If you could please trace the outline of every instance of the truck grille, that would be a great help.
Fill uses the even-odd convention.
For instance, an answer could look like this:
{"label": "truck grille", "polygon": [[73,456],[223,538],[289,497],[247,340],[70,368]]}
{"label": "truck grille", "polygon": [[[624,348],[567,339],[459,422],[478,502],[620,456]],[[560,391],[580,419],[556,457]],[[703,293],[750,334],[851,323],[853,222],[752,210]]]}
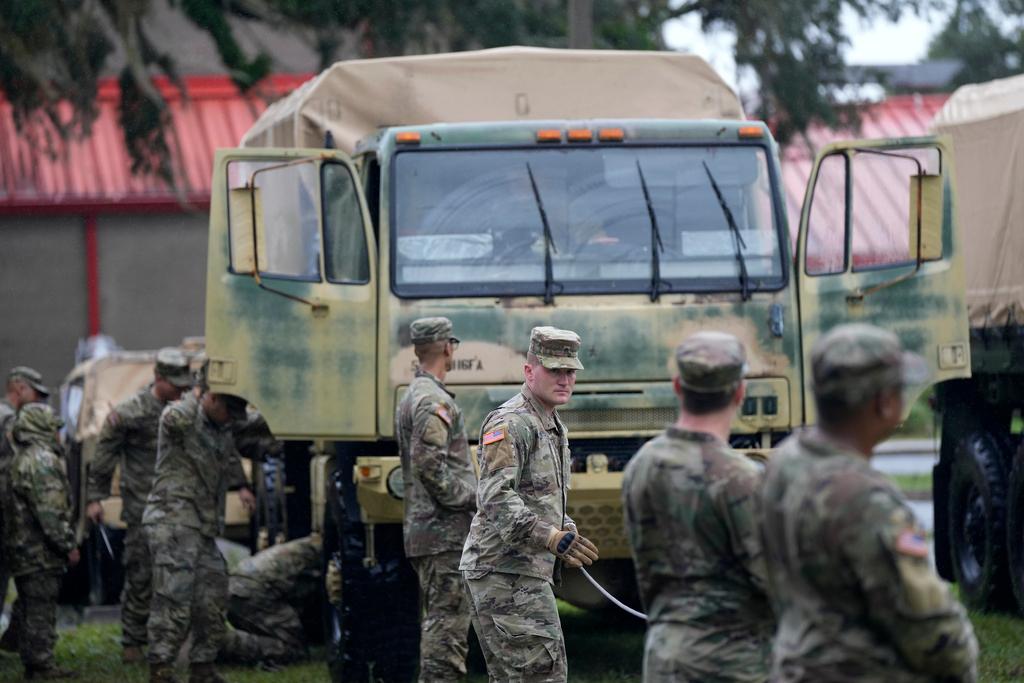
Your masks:
{"label": "truck grille", "polygon": [[677,411],[676,407],[651,407],[647,408],[628,408],[581,410],[566,409],[557,411],[560,417],[567,427],[571,435],[573,431],[598,432],[623,431],[638,432],[658,432],[674,421]]}

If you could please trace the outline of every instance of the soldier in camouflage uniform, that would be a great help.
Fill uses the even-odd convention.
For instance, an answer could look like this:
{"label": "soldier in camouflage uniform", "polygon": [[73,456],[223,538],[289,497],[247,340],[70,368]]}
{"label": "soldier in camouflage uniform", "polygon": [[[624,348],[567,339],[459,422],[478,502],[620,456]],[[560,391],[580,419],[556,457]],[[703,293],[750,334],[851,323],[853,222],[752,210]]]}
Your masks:
{"label": "soldier in camouflage uniform", "polygon": [[[14,445],[10,434],[18,410],[29,403],[44,402],[49,398],[50,390],[43,384],[41,375],[32,368],[21,366],[11,369],[7,375],[5,399],[0,402],[0,498],[7,498],[10,494],[9,470],[14,454]],[[18,632],[19,628],[17,602],[12,610],[12,617],[7,629],[0,640],[0,649],[14,652],[18,651]],[[9,583],[10,573],[4,553],[0,543],[0,610],[4,603]],[[3,517],[0,513],[0,538],[4,536]]]}
{"label": "soldier in camouflage uniform", "polygon": [[459,340],[452,336],[452,324],[446,317],[416,319],[410,326],[410,337],[420,364],[406,394],[396,408],[396,431],[404,479],[404,547],[419,577],[421,602],[420,681],[424,683],[460,680],[466,673],[467,638],[470,625],[469,599],[459,567],[463,547],[475,509],[476,475],[470,457],[462,413],[444,382]]}
{"label": "soldier in camouflage uniform", "polygon": [[878,328],[859,324],[838,326],[818,340],[812,351],[812,382],[819,415],[819,426],[788,438],[770,461],[761,497],[763,538],[771,591],[779,618],[773,658],[772,680],[782,682],[886,681],[896,683],[975,681],[978,646],[966,613],[931,567],[924,532],[898,489],[870,466],[871,450],[894,430],[903,418],[903,389],[924,382],[928,373],[922,358],[902,352],[897,336]]}
{"label": "soldier in camouflage uniform", "polygon": [[125,581],[122,597],[122,630],[123,661],[127,663],[141,662],[145,659],[141,648],[147,644],[147,626],[151,597],[152,560],[141,526],[142,515],[152,483],[157,452],[158,431],[161,414],[168,402],[178,400],[183,390],[192,385],[188,359],[178,349],[166,348],[158,351],[152,383],[115,407],[109,414],[100,434],[94,458],[89,468],[86,515],[96,524],[103,524],[102,500],[111,494],[111,485],[115,467],[120,465],[120,493],[123,505],[121,516],[126,528],[124,543],[124,561]]}
{"label": "soldier in camouflage uniform", "polygon": [[226,491],[232,486],[242,486],[242,500],[251,513],[254,500],[250,491],[244,487],[245,477],[231,436],[231,422],[247,419],[245,399],[204,389],[198,398],[191,392],[165,409],[160,419],[159,448],[153,483],[142,520],[153,561],[152,600],[148,628],[150,675],[151,682],[175,681],[173,663],[191,627],[193,638],[189,655],[191,666],[190,683],[224,683],[213,665],[225,634],[225,612],[228,596],[228,579],[225,563],[214,541],[221,529]]}
{"label": "soldier in camouflage uniform", "polygon": [[768,679],[774,621],[766,591],[766,574],[754,508],[761,475],[757,464],[728,446],[731,421],[744,396],[745,350],[733,335],[702,331],[685,339],[675,350],[678,373],[673,386],[682,403],[678,419],[666,432],[644,445],[625,468],[623,488],[625,523],[635,565],[640,594],[648,615],[642,680],[647,682],[720,681],[759,683]]}
{"label": "soldier in camouflage uniform", "polygon": [[565,645],[552,588],[556,573],[556,558],[572,569],[598,560],[597,547],[581,535],[565,509],[571,463],[566,430],[555,409],[571,400],[576,371],[584,368],[577,356],[581,340],[575,332],[548,327],[536,327],[532,331],[524,372],[526,380],[519,393],[487,416],[481,432],[480,480],[477,495],[477,508],[464,549],[461,564],[472,597],[473,621],[492,681],[564,682],[568,678]]}
{"label": "soldier in camouflage uniform", "polygon": [[220,651],[220,659],[229,662],[248,664],[258,663],[279,664],[302,658],[306,655],[305,635],[300,617],[301,607],[310,596],[319,594],[322,541],[318,534],[309,537],[275,545],[244,560],[230,574],[227,618],[233,629],[228,630]]}
{"label": "soldier in camouflage uniform", "polygon": [[56,641],[56,608],[61,579],[67,565],[74,566],[80,560],[71,520],[70,488],[57,443],[57,431],[62,423],[46,404],[30,403],[20,409],[11,432],[15,451],[10,470],[10,494],[1,501],[6,525],[3,543],[19,595],[15,608],[20,625],[18,644],[26,679],[47,679],[71,677],[71,673],[58,668],[55,663],[54,648]]}

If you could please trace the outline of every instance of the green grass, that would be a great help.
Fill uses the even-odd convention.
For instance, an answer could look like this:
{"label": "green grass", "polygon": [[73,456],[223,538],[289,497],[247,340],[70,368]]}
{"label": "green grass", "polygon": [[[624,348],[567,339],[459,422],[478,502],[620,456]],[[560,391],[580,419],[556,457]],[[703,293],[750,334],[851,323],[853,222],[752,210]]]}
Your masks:
{"label": "green grass", "polygon": [[902,492],[909,497],[918,498],[924,497],[930,499],[932,490],[932,475],[929,471],[928,473],[900,474],[888,475],[888,478],[899,487]]}
{"label": "green grass", "polygon": [[[639,620],[609,612],[587,612],[562,604],[560,608],[569,659],[570,680],[576,683],[618,683],[639,681],[643,643],[643,625]],[[124,666],[120,663],[119,624],[82,625],[62,633],[56,650],[60,666],[77,670],[81,674],[77,680],[86,683],[145,683],[148,679],[145,665]],[[972,613],[971,617],[981,645],[980,680],[984,683],[1007,683],[1024,680],[1024,621],[1010,616]],[[315,683],[329,681],[324,665],[317,660],[287,667],[279,672],[267,673],[245,668],[225,668],[224,673],[231,683]],[[0,683],[21,681],[22,669],[17,657],[4,652],[0,657]],[[471,655],[469,683],[482,683],[486,680],[479,652]],[[322,656],[322,650],[316,650],[316,657]]]}

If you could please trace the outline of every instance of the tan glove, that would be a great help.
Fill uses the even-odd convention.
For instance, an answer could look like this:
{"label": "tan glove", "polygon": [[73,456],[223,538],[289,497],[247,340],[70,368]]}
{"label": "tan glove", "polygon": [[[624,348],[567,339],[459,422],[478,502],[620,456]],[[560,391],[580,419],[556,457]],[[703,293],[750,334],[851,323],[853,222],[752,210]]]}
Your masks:
{"label": "tan glove", "polygon": [[546,548],[564,561],[567,567],[578,568],[584,565],[590,566],[599,558],[598,549],[591,541],[580,535],[574,530],[553,530],[549,536]]}
{"label": "tan glove", "polygon": [[325,581],[325,588],[328,599],[330,603],[336,606],[340,606],[342,599],[342,575],[340,565],[340,561],[337,557],[333,557],[328,560]]}

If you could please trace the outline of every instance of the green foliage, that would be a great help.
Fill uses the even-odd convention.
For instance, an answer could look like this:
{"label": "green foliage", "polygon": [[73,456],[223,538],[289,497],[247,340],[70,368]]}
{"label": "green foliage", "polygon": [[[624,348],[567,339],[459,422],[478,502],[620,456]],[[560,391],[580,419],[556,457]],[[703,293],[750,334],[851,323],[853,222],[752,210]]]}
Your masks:
{"label": "green foliage", "polygon": [[946,26],[930,43],[928,53],[929,58],[953,58],[961,60],[963,65],[951,84],[955,86],[1000,78],[1020,73],[1024,65],[1024,0],[958,0]]}

